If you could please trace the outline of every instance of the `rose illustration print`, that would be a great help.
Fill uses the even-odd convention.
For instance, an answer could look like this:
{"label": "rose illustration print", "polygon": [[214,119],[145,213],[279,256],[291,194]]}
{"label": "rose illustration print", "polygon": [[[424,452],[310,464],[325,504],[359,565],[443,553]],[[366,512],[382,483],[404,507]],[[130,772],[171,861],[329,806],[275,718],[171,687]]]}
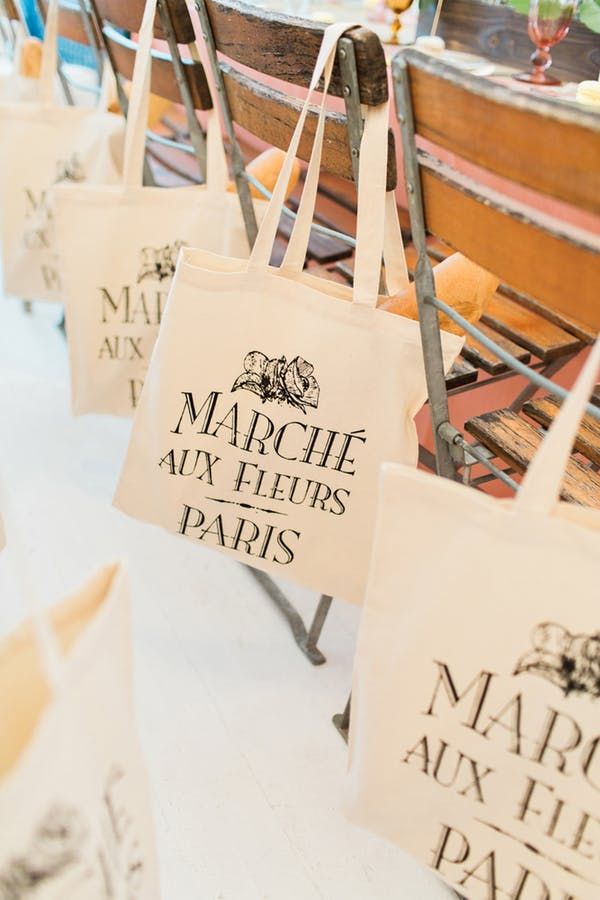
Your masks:
{"label": "rose illustration print", "polygon": [[56,168],[56,173],[55,184],[67,182],[80,183],[85,180],[85,172],[81,161],[77,153],[73,153],[68,159],[61,159],[57,161]]}
{"label": "rose illustration print", "polygon": [[143,248],[141,252],[141,261],[140,268],[137,279],[138,283],[148,279],[158,280],[160,282],[167,279],[171,279],[174,275],[179,251],[183,245],[183,241],[178,240],[173,243],[169,244],[157,249],[150,247]]}
{"label": "rose illustration print", "polygon": [[86,834],[81,818],[76,810],[67,806],[56,805],[50,809],[33,834],[30,842],[24,853],[11,859],[0,872],[0,900],[20,900],[32,896],[32,892],[46,883],[59,878],[66,869],[73,866],[81,860]]}
{"label": "rose illustration print", "polygon": [[93,814],[94,822],[82,811],[69,804],[58,802],[50,806],[37,825],[22,851],[9,857],[0,868],[0,900],[27,900],[34,897],[93,897],[97,900],[112,900],[118,896],[133,900],[144,896],[146,872],[135,821],[128,807],[125,772],[117,766],[113,766],[107,775],[98,805]]}
{"label": "rose illustration print", "polygon": [[528,672],[550,681],[562,690],[565,696],[574,693],[587,694],[593,698],[600,698],[600,632],[592,635],[579,634],[573,635],[562,625],[552,622],[545,622],[535,627],[531,639],[533,648],[520,658],[514,673],[516,675]]}
{"label": "rose illustration print", "polygon": [[250,351],[244,359],[244,371],[235,381],[232,387],[232,391],[243,389],[251,391],[261,397],[263,402],[274,401],[287,404],[306,413],[306,407],[318,408],[320,386],[313,374],[315,367],[298,355],[289,364],[285,356],[270,359],[261,351]]}

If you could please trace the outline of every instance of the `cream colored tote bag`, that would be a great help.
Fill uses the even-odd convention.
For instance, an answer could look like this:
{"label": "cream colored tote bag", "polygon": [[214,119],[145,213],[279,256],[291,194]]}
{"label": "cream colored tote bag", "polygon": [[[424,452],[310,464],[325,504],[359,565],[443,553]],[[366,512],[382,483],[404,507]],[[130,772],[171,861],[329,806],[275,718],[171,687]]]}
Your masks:
{"label": "cream colored tote bag", "polygon": [[352,819],[399,844],[435,870],[464,897],[478,900],[596,900],[600,895],[600,617],[598,595],[600,580],[600,511],[557,501],[559,488],[576,431],[600,364],[600,347],[597,343],[575,388],[541,446],[514,500],[502,501],[459,484],[401,466],[385,465],[381,479],[380,502],[367,597],[360,631],[354,678],[346,807]]}
{"label": "cream colored tote bag", "polygon": [[[102,110],[61,105],[53,100],[57,58],[58,0],[51,0],[48,10],[40,84],[39,102],[17,103],[0,102],[0,225],[4,280],[4,293],[28,300],[61,300],[60,278],[53,232],[52,212],[48,196],[49,189],[57,183],[90,181],[109,184],[121,179],[117,161],[122,155],[124,119]],[[88,230],[88,240],[93,244],[93,235]]]}
{"label": "cream colored tote bag", "polygon": [[[74,414],[93,412],[131,415],[137,403],[158,330],[180,247],[189,244],[236,257],[247,257],[249,250],[238,195],[226,192],[227,168],[217,114],[214,110],[208,124],[208,169],[206,186],[168,189],[142,186],[143,161],[151,64],[151,51],[156,1],[152,0],[146,5],[136,62],[128,120],[123,183],[112,187],[71,184],[55,188],[53,208],[64,288],[71,369],[72,403]],[[259,200],[254,204],[259,222],[267,205]]]}
{"label": "cream colored tote bag", "polygon": [[[377,473],[382,459],[417,463],[417,439],[413,417],[425,401],[426,389],[418,324],[376,308],[386,206],[387,104],[367,112],[361,158],[355,286],[352,290],[302,272],[315,202],[323,133],[325,96],[297,222],[281,269],[268,266],[287,184],[312,93],[325,68],[327,86],[338,38],[349,25],[336,25],[327,29],[308,96],[249,262],[230,259],[191,249],[182,252],[140,403],[115,502],[121,510],[264,570],[283,575],[315,590],[362,603],[375,512]],[[406,283],[406,269],[394,204],[388,201],[386,256],[390,281]],[[444,341],[445,364],[449,367],[463,341],[446,334]]]}
{"label": "cream colored tote bag", "polygon": [[[149,790],[134,723],[128,581],[120,565],[107,566],[72,596],[52,609],[49,619],[37,609],[32,619],[0,643],[0,896],[4,900],[158,900],[159,891]],[[10,530],[6,552],[12,556],[15,544]]]}

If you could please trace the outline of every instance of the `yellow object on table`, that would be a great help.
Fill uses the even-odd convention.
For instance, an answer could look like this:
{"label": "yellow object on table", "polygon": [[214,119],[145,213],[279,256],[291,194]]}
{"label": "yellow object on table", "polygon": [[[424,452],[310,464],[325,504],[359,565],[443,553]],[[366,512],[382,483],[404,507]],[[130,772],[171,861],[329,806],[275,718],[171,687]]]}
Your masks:
{"label": "yellow object on table", "polygon": [[587,106],[600,107],[600,81],[587,80],[577,84],[576,100],[577,102]]}
{"label": "yellow object on table", "polygon": [[[272,193],[285,159],[285,153],[277,148],[269,148],[262,153],[249,163],[246,168],[248,173],[252,175],[266,190]],[[301,168],[299,162],[295,160],[286,193],[286,201],[297,185],[300,175]],[[265,199],[264,195],[250,182],[250,194],[257,199]],[[227,190],[231,192],[236,192],[235,182],[230,181]]]}
{"label": "yellow object on table", "polygon": [[[474,323],[478,321],[492,298],[499,284],[499,278],[456,252],[434,267],[433,271],[437,297],[457,312],[469,322]],[[382,308],[412,319],[418,320],[418,310],[415,285],[411,283],[410,287],[393,297],[389,298],[382,304]],[[444,314],[440,314],[440,327],[445,331],[461,335],[465,332]]]}
{"label": "yellow object on table", "polygon": [[[169,100],[152,93],[149,98],[148,115],[148,128],[154,129],[158,126],[165,115],[174,104]],[[117,114],[121,114],[121,109],[118,101],[116,98],[109,106],[109,111]],[[124,87],[124,91],[127,97],[130,97],[131,86],[131,82],[125,82]]]}

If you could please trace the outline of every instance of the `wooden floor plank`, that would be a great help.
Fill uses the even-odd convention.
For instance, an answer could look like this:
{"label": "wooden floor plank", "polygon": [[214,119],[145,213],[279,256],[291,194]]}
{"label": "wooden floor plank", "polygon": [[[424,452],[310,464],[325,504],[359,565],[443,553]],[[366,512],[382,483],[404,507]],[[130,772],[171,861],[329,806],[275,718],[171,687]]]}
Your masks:
{"label": "wooden floor plank", "polygon": [[[576,438],[575,449],[596,465],[600,465],[600,423],[591,416],[586,414],[583,419]],[[548,427],[553,421],[561,406],[561,401],[557,398],[550,395],[527,402],[522,409],[528,416],[541,425]]]}
{"label": "wooden floor plank", "polygon": [[[483,414],[466,422],[465,429],[499,458],[508,463],[520,472],[524,472],[531,461],[540,445],[542,438],[539,432],[524,419],[507,408]],[[600,475],[577,460],[572,458],[568,463],[561,491],[561,495],[563,499],[585,506],[600,507]]]}
{"label": "wooden floor plank", "polygon": [[[474,365],[494,376],[508,370],[508,366],[499,360],[497,356],[472,337],[467,336],[465,345],[462,352],[464,357]],[[527,365],[531,359],[530,353],[507,338],[495,331],[483,322],[479,322],[477,326],[486,336],[497,343],[500,347]]]}
{"label": "wooden floor plank", "polygon": [[501,294],[496,293],[485,310],[482,321],[501,334],[532,353],[544,362],[548,362],[562,356],[573,354],[583,347],[582,342],[559,327]]}

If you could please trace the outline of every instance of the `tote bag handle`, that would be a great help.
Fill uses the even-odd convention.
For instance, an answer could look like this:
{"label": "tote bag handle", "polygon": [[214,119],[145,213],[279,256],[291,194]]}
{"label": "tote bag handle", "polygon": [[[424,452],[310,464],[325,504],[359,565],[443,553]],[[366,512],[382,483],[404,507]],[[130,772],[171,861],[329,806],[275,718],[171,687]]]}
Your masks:
{"label": "tote bag handle", "polygon": [[[140,187],[143,182],[143,169],[150,88],[152,60],[152,44],[154,37],[154,23],[157,7],[157,0],[147,0],[138,39],[138,48],[136,54],[126,127],[123,181],[125,185]],[[208,115],[207,134],[207,173],[206,185],[209,190],[225,191],[227,184],[227,165],[217,109],[212,90],[213,108]]]}
{"label": "tote bag handle", "polygon": [[40,77],[40,93],[41,101],[46,104],[52,104],[54,99],[54,87],[57,70],[58,56],[57,44],[58,40],[59,10],[59,0],[50,0],[48,5],[44,31]]}
{"label": "tote bag handle", "polygon": [[7,547],[12,555],[13,565],[19,589],[25,601],[25,607],[34,624],[34,636],[38,653],[46,681],[54,696],[58,693],[62,685],[63,664],[56,640],[47,616],[40,603],[30,575],[30,569],[25,551],[21,540],[11,499],[3,479],[0,474],[0,512],[2,516],[4,533]]}
{"label": "tote bag handle", "polygon": [[598,338],[573,389],[563,404],[533,460],[529,466],[523,479],[515,501],[515,509],[535,511],[540,514],[550,515],[559,498],[559,493],[565,470],[589,397],[595,384],[600,364],[600,340]]}
{"label": "tote bag handle", "polygon": [[[60,9],[58,0],[49,0],[44,30],[44,35],[40,76],[40,98],[42,103],[50,105],[54,103],[54,89],[58,63],[58,37]],[[102,76],[102,87],[99,95],[98,110],[107,111],[111,99],[111,85],[112,71],[107,61],[105,61]]]}
{"label": "tote bag handle", "polygon": [[[385,194],[385,179],[387,175],[387,137],[389,104],[384,104],[374,110],[367,108],[359,161],[357,232],[357,247],[355,265],[355,302],[374,307],[377,302],[379,288],[381,249],[382,244],[387,290],[393,296],[410,285],[394,190]],[[297,218],[281,268],[296,272],[301,271],[305,262],[318,189],[323,133],[316,135]],[[384,204],[382,209],[380,197]]]}
{"label": "tote bag handle", "polygon": [[[374,308],[377,302],[381,255],[384,248],[389,291],[394,294],[408,285],[408,276],[396,207],[392,191],[386,198],[385,186],[387,157],[388,102],[378,107],[366,109],[359,164],[357,243],[353,298],[356,303]],[[325,103],[338,40],[345,31],[356,26],[351,23],[339,23],[326,28],[308,93],[266,215],[247,268],[256,269],[268,266],[284,201],[285,192],[313,94],[324,72],[323,97],[307,174],[296,221],[281,268],[294,273],[300,272],[304,265],[316,200],[325,124]]]}

